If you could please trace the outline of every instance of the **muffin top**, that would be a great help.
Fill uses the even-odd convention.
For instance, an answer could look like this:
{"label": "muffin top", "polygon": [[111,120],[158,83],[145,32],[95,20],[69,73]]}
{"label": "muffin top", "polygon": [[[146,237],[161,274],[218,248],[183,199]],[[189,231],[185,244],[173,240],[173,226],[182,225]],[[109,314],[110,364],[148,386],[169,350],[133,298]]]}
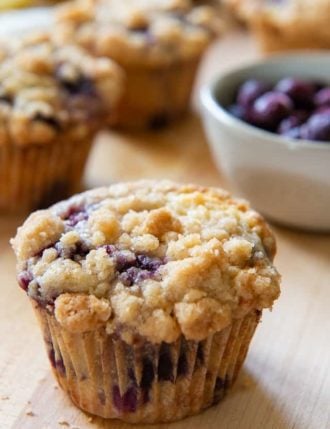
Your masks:
{"label": "muffin top", "polygon": [[40,33],[14,42],[2,40],[0,44],[0,145],[10,143],[19,145],[34,144],[47,144],[56,139],[63,133],[72,140],[79,140],[89,133],[107,115],[120,94],[122,85],[122,76],[120,70],[111,60],[104,58],[95,59],[73,46],[58,47],[53,43],[48,35]]}
{"label": "muffin top", "polygon": [[243,201],[232,199],[228,193],[220,189],[177,184],[170,182],[139,181],[134,183],[119,184],[86,192],[44,210],[33,213],[19,229],[12,243],[18,261],[17,270],[19,283],[31,298],[55,314],[56,319],[66,330],[82,332],[106,326],[107,332],[120,334],[127,343],[140,335],[154,343],[175,341],[182,333],[187,339],[201,340],[227,326],[235,318],[241,317],[253,309],[269,308],[278,296],[280,277],[272,263],[275,252],[275,239],[264,220]]}
{"label": "muffin top", "polygon": [[[330,4],[329,0],[316,0],[312,2],[309,0],[287,0],[283,1],[275,0],[225,0],[229,3],[241,14],[243,18],[247,18],[248,20],[257,22],[262,20],[278,24],[282,26],[293,25],[306,25],[311,26],[321,32],[325,31],[329,33],[329,25],[328,25],[330,13]],[[319,25],[323,23],[325,27]]]}
{"label": "muffin top", "polygon": [[57,18],[58,28],[56,35],[62,41],[75,39],[81,45],[99,55],[109,56],[122,64],[133,66],[157,66],[172,63],[176,61],[193,59],[199,56],[221,28],[219,17],[211,6],[196,6],[192,0],[156,0],[151,2],[147,0],[77,0],[58,7]]}

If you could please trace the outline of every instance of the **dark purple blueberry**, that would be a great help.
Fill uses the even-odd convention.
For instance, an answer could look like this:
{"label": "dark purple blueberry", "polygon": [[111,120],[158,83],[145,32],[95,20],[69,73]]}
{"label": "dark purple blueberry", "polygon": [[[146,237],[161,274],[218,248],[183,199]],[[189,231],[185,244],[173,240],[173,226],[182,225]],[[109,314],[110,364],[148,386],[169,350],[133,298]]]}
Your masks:
{"label": "dark purple blueberry", "polygon": [[106,245],[105,247],[107,254],[111,257],[113,257],[118,250],[117,250],[116,246],[112,245]]}
{"label": "dark purple blueberry", "polygon": [[295,78],[289,77],[280,80],[275,87],[275,91],[281,92],[289,97],[294,103],[296,107],[308,107],[313,106],[313,100],[315,89],[315,84],[303,80]]}
{"label": "dark purple blueberry", "polygon": [[74,260],[79,259],[79,260],[87,255],[90,251],[89,247],[83,242],[80,241],[69,247],[63,247],[63,246],[61,242],[57,242],[54,246],[58,253],[62,258]]}
{"label": "dark purple blueberry", "polygon": [[79,256],[80,257],[84,257],[90,252],[90,248],[87,245],[87,244],[81,241],[80,241],[75,244],[75,255]]}
{"label": "dark purple blueberry", "polygon": [[142,282],[144,280],[152,278],[152,274],[146,270],[142,270],[136,267],[131,267],[119,275],[119,280],[126,286],[131,286],[136,283]]}
{"label": "dark purple blueberry", "polygon": [[65,367],[64,362],[61,356],[57,359],[56,358],[55,364],[56,368],[61,375],[64,376],[66,374],[66,370]]}
{"label": "dark purple blueberry", "polygon": [[22,271],[18,276],[18,282],[20,287],[25,291],[27,291],[29,285],[33,278],[32,274],[28,271]]}
{"label": "dark purple blueberry", "polygon": [[237,104],[233,104],[228,107],[228,112],[236,118],[242,120],[244,120],[246,116],[246,108]]}
{"label": "dark purple blueberry", "polygon": [[106,245],[105,247],[106,251],[110,257],[114,258],[116,266],[116,270],[119,274],[119,279],[125,286],[131,286],[134,284],[150,278],[155,278],[158,269],[164,262],[160,259],[156,257],[151,257],[142,254],[136,255],[132,252],[125,252],[118,249],[113,245]]}
{"label": "dark purple blueberry", "polygon": [[286,131],[281,133],[282,136],[294,139],[301,139],[302,137],[302,127],[298,126],[287,130]]}
{"label": "dark purple blueberry", "polygon": [[142,369],[142,376],[140,384],[143,394],[143,403],[144,403],[148,402],[149,398],[149,392],[152,386],[155,377],[154,368],[151,360],[147,358],[143,358]]}
{"label": "dark purple blueberry", "polygon": [[173,370],[173,364],[171,355],[170,351],[170,347],[167,343],[162,343],[160,349],[159,355],[158,370],[158,380],[161,381],[169,381],[173,382],[174,381]]}
{"label": "dark purple blueberry", "polygon": [[117,272],[121,272],[125,271],[131,267],[133,267],[137,265],[137,260],[136,255],[132,252],[124,252],[116,248],[116,246],[112,245],[106,245],[105,247],[107,254],[111,257],[115,259],[116,267]]}
{"label": "dark purple blueberry", "polygon": [[137,389],[134,387],[130,387],[125,393],[122,399],[123,399],[123,408],[125,412],[135,412],[137,405]]}
{"label": "dark purple blueberry", "polygon": [[330,115],[330,106],[321,106],[317,108],[313,113],[313,114],[320,113],[326,114]]}
{"label": "dark purple blueberry", "polygon": [[141,269],[149,271],[154,272],[164,263],[160,259],[156,257],[152,257],[152,258],[146,255],[140,255],[142,254],[138,255],[137,256],[138,265]]}
{"label": "dark purple blueberry", "polygon": [[118,251],[115,255],[116,267],[117,271],[122,272],[129,269],[131,267],[135,266],[137,262],[137,258],[133,252],[127,252],[123,253],[123,252]]}
{"label": "dark purple blueberry", "polygon": [[72,211],[72,213],[70,213],[66,220],[68,226],[73,227],[77,225],[80,222],[88,219],[89,216],[85,209],[77,209],[76,211]]}
{"label": "dark purple blueberry", "polygon": [[305,111],[293,111],[291,115],[281,121],[278,127],[277,132],[280,134],[285,134],[291,130],[291,129],[295,128],[303,123],[308,117],[308,113]]}
{"label": "dark purple blueberry", "polygon": [[51,116],[47,116],[39,112],[33,117],[33,121],[37,121],[46,124],[51,127],[57,131],[59,131],[61,128],[60,124],[57,119]]}
{"label": "dark purple blueberry", "polygon": [[73,96],[82,95],[95,97],[96,93],[95,87],[91,79],[84,76],[80,76],[75,79],[71,80],[67,79],[62,75],[60,70],[57,75],[57,77],[63,89],[68,92],[69,95]]}
{"label": "dark purple blueberry", "polygon": [[326,87],[322,89],[315,94],[314,101],[315,105],[319,107],[330,107],[330,87]]}
{"label": "dark purple blueberry", "polygon": [[52,340],[48,340],[47,343],[47,348],[49,360],[53,368],[58,370],[59,373],[64,376],[66,372],[65,367],[62,356],[61,355],[57,356],[56,355],[55,350],[51,341]]}
{"label": "dark purple blueberry", "polygon": [[119,386],[117,386],[117,385],[113,387],[113,400],[115,407],[119,410],[117,411],[128,412],[135,412],[137,405],[137,391],[135,387],[129,387],[122,397],[120,394]]}
{"label": "dark purple blueberry", "polygon": [[290,99],[287,95],[277,92],[272,91],[266,93],[257,99],[254,104],[251,110],[251,115],[255,124],[263,128],[270,129],[275,129],[278,125],[281,120],[291,113],[293,109],[293,105]]}
{"label": "dark purple blueberry", "polygon": [[269,84],[263,81],[255,79],[250,79],[243,83],[239,88],[237,96],[237,102],[239,106],[247,108],[253,105],[254,101],[262,95],[267,92],[271,89]]}
{"label": "dark purple blueberry", "polygon": [[302,134],[302,138],[309,140],[321,141],[330,142],[330,113],[317,113],[312,115],[303,127]]}
{"label": "dark purple blueberry", "polygon": [[138,269],[135,267],[131,267],[133,268],[129,269],[129,272],[127,271],[120,273],[119,277],[118,277],[119,279],[123,284],[124,285],[129,287],[133,285],[137,277]]}
{"label": "dark purple blueberry", "polygon": [[113,397],[113,401],[115,406],[117,409],[117,410],[122,411],[122,399],[120,394],[120,390],[118,385],[116,385],[113,387],[113,391],[112,393]]}

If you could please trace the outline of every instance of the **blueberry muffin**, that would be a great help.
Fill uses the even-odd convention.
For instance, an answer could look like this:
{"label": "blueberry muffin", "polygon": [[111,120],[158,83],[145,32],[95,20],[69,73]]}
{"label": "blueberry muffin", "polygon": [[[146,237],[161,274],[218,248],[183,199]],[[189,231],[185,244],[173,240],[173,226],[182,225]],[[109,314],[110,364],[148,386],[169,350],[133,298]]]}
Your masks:
{"label": "blueberry muffin", "polygon": [[156,128],[161,127],[181,115],[187,110],[196,71],[203,53],[220,28],[219,18],[211,6],[195,6],[190,0],[158,0],[151,2],[140,0],[123,1],[119,0],[77,0],[58,8],[56,37],[61,41],[73,40],[94,54],[109,57],[122,66],[126,73],[126,84],[123,98],[117,110],[115,125],[125,127]]}
{"label": "blueberry muffin", "polygon": [[264,51],[269,52],[296,49],[330,49],[330,30],[329,26],[330,14],[330,0],[284,0],[280,1],[270,0],[229,0],[243,19],[245,19],[256,35]]}
{"label": "blueberry muffin", "polygon": [[270,308],[279,294],[279,275],[272,263],[275,252],[275,240],[265,221],[243,201],[232,199],[228,193],[219,189],[177,184],[165,181],[141,181],[115,185],[86,192],[44,210],[33,213],[19,230],[12,243],[17,259],[18,283],[27,293],[40,321],[50,361],[59,383],[77,405],[88,412],[107,418],[117,418],[131,422],[154,422],[173,421],[198,412],[218,402],[235,380],[247,353],[250,342],[264,308]]}
{"label": "blueberry muffin", "polygon": [[57,47],[46,34],[39,34],[14,42],[2,40],[0,44],[0,212],[26,211],[44,206],[75,193],[79,189],[85,163],[94,135],[104,123],[112,108],[117,101],[122,87],[122,75],[118,67],[111,60],[103,58],[95,59],[74,46]]}

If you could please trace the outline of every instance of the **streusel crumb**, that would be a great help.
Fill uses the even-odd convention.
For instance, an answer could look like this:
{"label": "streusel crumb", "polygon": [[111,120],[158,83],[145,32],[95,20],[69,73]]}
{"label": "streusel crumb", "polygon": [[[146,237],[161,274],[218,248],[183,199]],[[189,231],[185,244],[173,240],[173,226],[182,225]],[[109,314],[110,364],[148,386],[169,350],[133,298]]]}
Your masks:
{"label": "streusel crumb", "polygon": [[64,328],[74,332],[84,332],[104,326],[108,333],[117,333],[130,342],[138,334],[154,343],[174,341],[183,333],[187,339],[201,340],[229,325],[233,318],[241,317],[252,309],[270,308],[280,292],[279,287],[280,277],[272,262],[275,252],[275,239],[265,221],[242,200],[236,200],[223,190],[189,185],[180,185],[167,181],[141,181],[133,183],[124,183],[83,193],[30,216],[11,242],[18,258],[18,281],[30,297],[49,309],[55,306],[55,317]]}

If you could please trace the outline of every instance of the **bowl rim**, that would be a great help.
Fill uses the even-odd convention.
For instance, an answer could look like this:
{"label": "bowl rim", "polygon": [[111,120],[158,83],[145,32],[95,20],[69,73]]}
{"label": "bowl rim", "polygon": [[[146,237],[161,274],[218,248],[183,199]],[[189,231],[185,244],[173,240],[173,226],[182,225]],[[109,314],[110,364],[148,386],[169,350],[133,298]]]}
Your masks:
{"label": "bowl rim", "polygon": [[329,61],[330,66],[330,54],[323,51],[305,52],[298,51],[288,54],[274,54],[266,58],[248,62],[240,66],[234,67],[224,72],[220,73],[201,87],[199,97],[202,107],[219,121],[226,124],[231,127],[238,127],[243,132],[253,137],[258,137],[267,141],[271,141],[286,146],[291,150],[308,149],[314,149],[324,151],[330,151],[330,142],[322,141],[314,141],[303,139],[295,139],[279,135],[259,128],[249,124],[235,117],[224,108],[216,99],[216,92],[219,85],[223,80],[227,79],[232,75],[238,74],[242,72],[251,70],[271,63],[279,64],[284,62],[286,63],[299,60],[306,58],[313,62],[320,59]]}

